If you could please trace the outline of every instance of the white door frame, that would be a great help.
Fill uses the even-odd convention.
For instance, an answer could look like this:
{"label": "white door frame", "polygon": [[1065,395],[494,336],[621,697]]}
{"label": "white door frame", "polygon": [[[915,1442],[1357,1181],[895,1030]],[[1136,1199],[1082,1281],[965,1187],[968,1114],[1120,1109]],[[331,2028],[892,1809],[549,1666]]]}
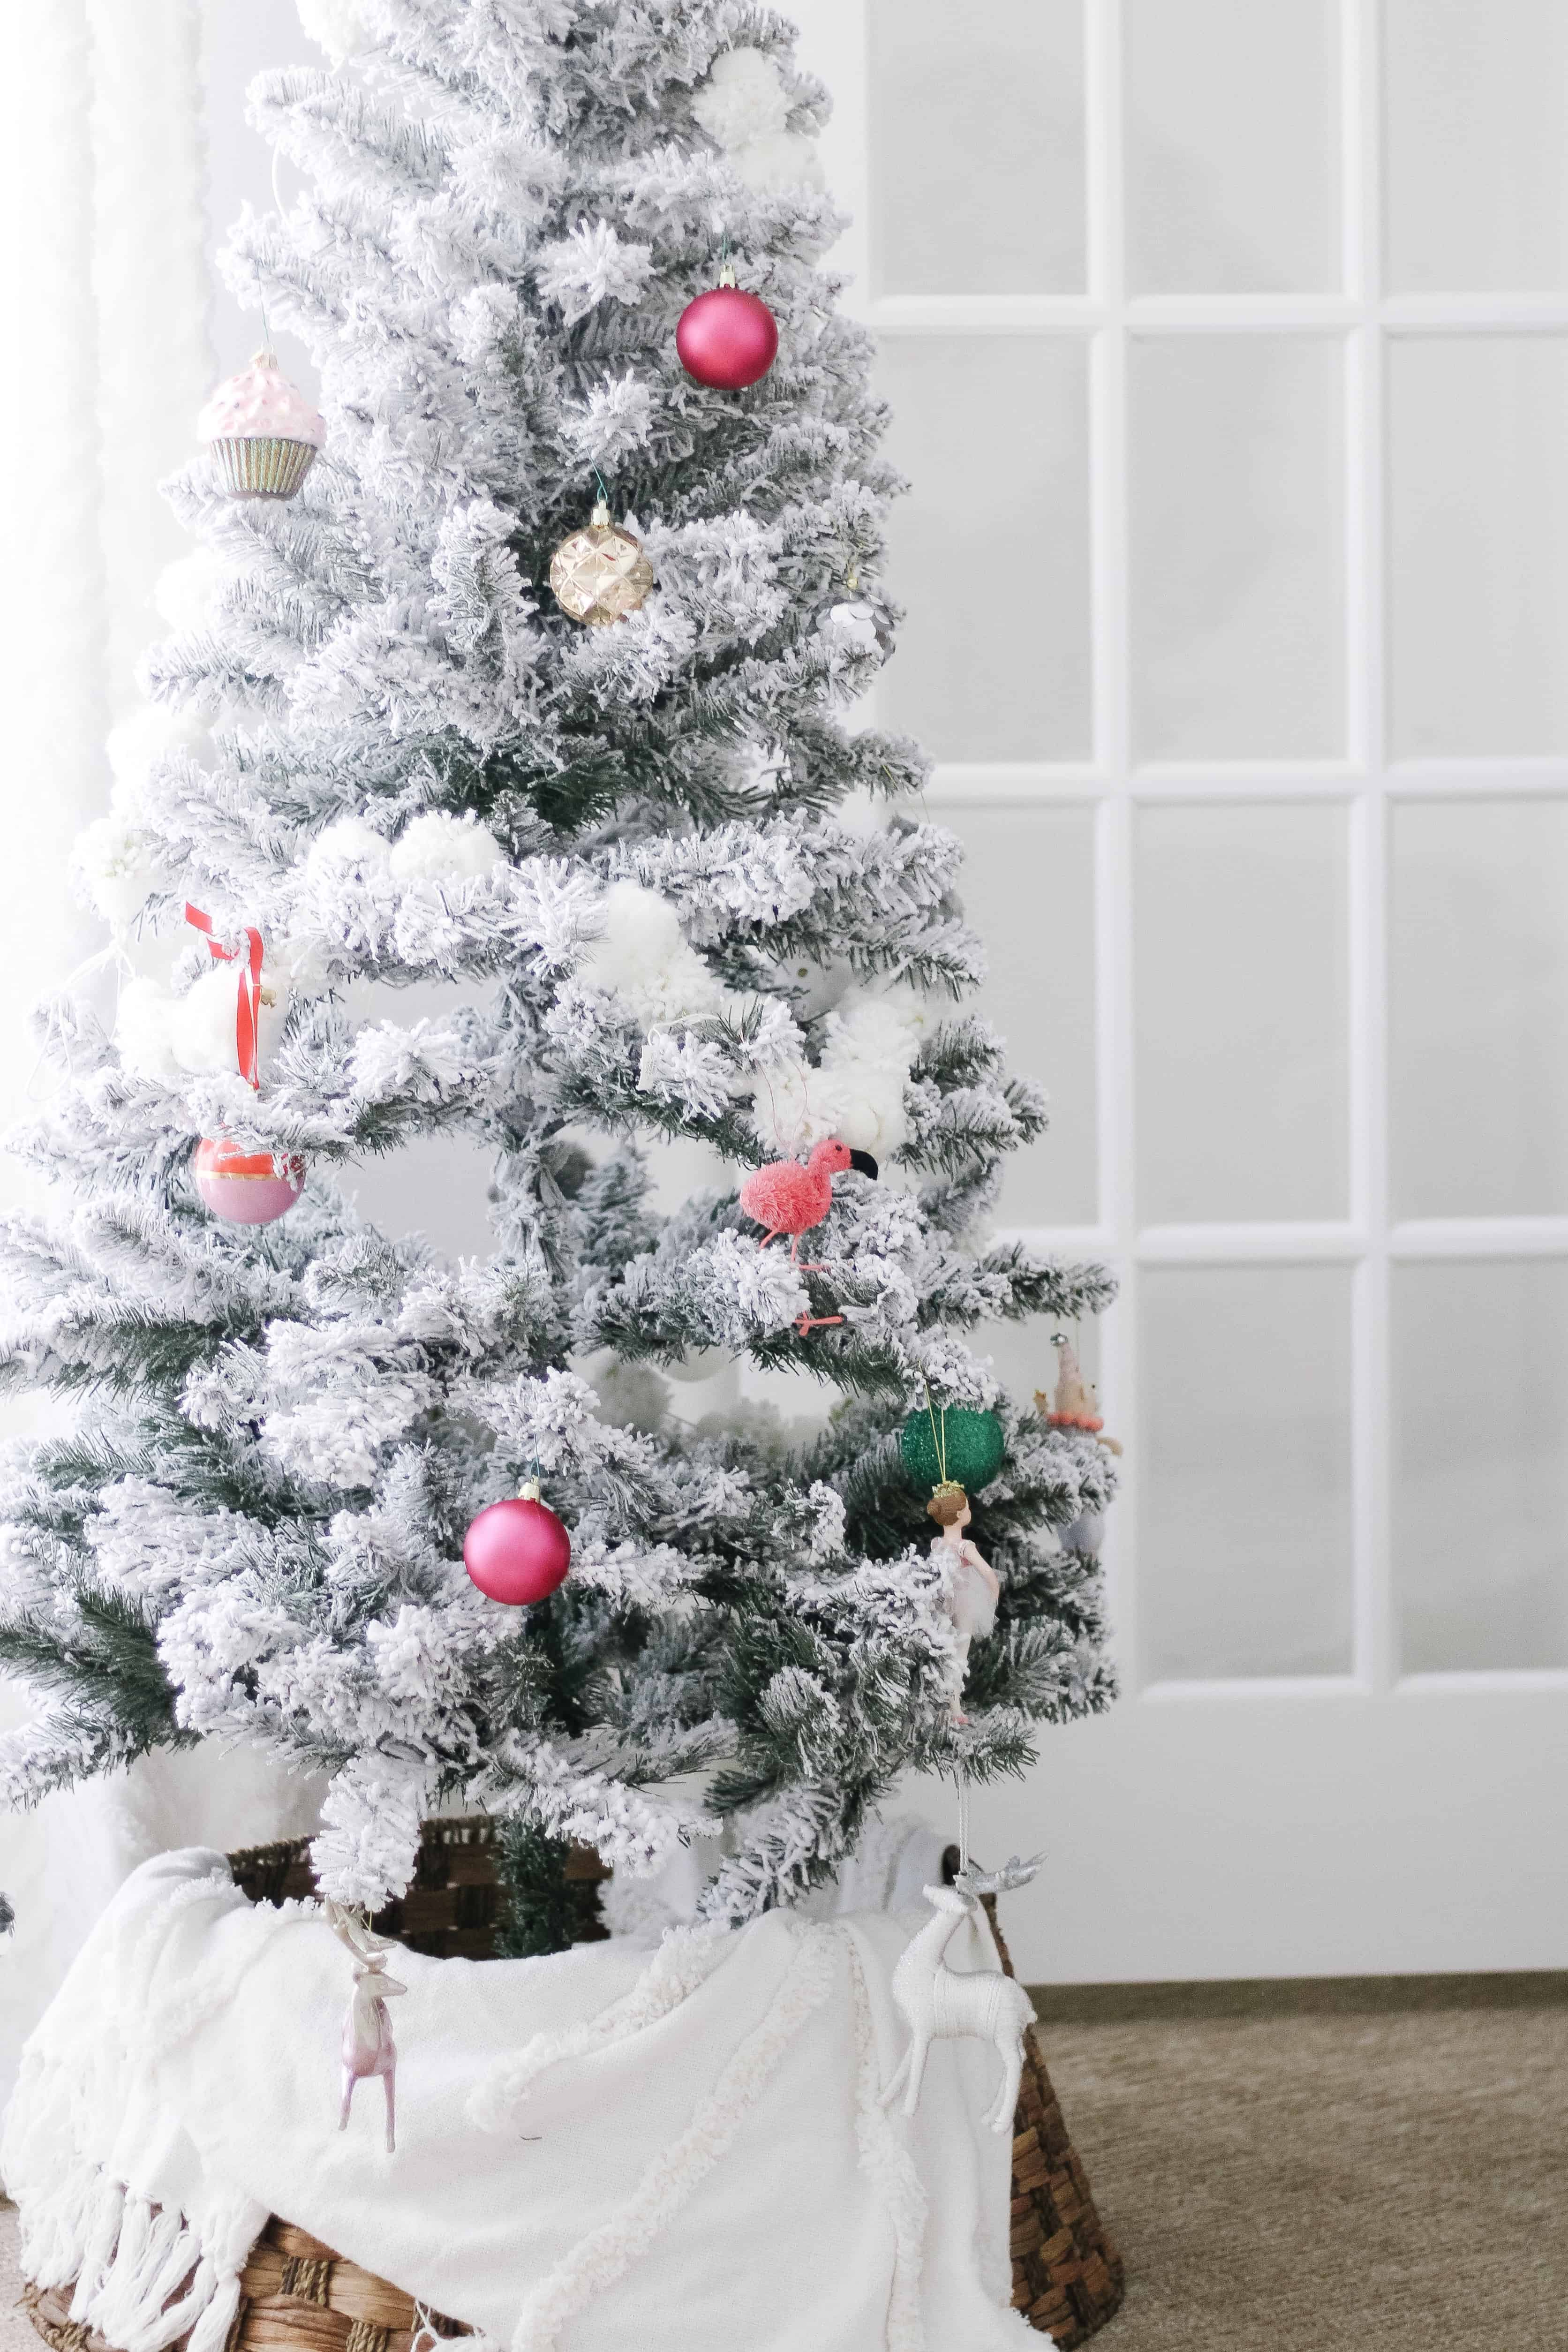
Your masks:
{"label": "white door frame", "polygon": [[[1122,1292],[1106,1324],[1102,1379],[1108,1418],[1127,1444],[1106,1564],[1123,1699],[1106,1719],[1045,1735],[1032,1781],[976,1797],[981,1849],[1047,1844],[1052,1866],[1029,1892],[1013,1897],[1019,1962],[1035,1978],[1061,1981],[1568,1966],[1568,1672],[1399,1673],[1390,1547],[1389,1293],[1394,1262],[1568,1255],[1568,1217],[1391,1220],[1386,1124],[1387,830],[1393,803],[1446,795],[1568,793],[1568,760],[1528,758],[1388,760],[1384,646],[1384,358],[1390,336],[1426,328],[1458,335],[1568,331],[1568,299],[1535,295],[1384,297],[1380,289],[1379,29],[1375,0],[1340,0],[1344,294],[1135,298],[1123,286],[1121,0],[1086,0],[1088,290],[1083,296],[875,296],[870,289],[867,0],[795,0],[804,60],[833,87],[837,110],[823,142],[830,186],[856,220],[835,257],[855,274],[847,305],[877,330],[1076,335],[1089,341],[1094,752],[1090,762],[940,765],[926,800],[962,830],[965,811],[1070,800],[1095,806],[1100,1215],[1096,1224],[1027,1231],[1031,1244],[1112,1264]],[[1130,337],[1169,332],[1325,332],[1343,339],[1345,385],[1347,756],[1342,759],[1133,764],[1129,738],[1126,376]],[[1134,1198],[1132,834],[1141,803],[1245,801],[1322,800],[1346,805],[1350,837],[1350,1215],[1335,1222],[1140,1225]],[[1351,1268],[1354,1614],[1352,1671],[1342,1675],[1150,1683],[1140,1670],[1136,1296],[1143,1267],[1310,1261]]]}

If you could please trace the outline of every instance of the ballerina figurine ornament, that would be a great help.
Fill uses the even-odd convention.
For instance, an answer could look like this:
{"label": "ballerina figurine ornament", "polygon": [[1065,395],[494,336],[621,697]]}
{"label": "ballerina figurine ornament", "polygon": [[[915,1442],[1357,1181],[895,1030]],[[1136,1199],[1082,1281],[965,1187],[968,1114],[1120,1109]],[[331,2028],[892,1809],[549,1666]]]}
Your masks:
{"label": "ballerina figurine ornament", "polygon": [[934,1488],[926,1510],[942,1531],[931,1542],[931,1555],[942,1570],[944,1602],[962,1641],[949,1708],[950,1720],[960,1726],[969,1721],[962,1708],[962,1693],[967,1672],[968,1652],[973,1640],[986,1638],[994,1629],[1000,1588],[997,1575],[964,1532],[971,1522],[971,1507],[965,1489],[955,1481],[944,1480]]}

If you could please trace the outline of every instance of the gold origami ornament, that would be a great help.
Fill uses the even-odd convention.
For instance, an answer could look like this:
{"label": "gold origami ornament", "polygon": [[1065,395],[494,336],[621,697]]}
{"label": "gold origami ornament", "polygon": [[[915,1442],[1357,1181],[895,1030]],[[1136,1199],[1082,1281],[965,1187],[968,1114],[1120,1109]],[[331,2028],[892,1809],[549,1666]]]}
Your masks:
{"label": "gold origami ornament", "polygon": [[636,536],[612,522],[607,501],[602,496],[595,504],[588,526],[570,535],[554,551],[550,569],[550,584],[563,609],[573,618],[590,626],[607,625],[639,609],[654,583],[653,567]]}

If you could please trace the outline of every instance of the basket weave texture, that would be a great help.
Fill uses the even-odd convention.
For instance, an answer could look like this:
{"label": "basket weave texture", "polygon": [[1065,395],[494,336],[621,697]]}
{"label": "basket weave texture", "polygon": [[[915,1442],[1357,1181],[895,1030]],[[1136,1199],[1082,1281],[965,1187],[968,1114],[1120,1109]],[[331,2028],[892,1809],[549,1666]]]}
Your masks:
{"label": "basket weave texture", "polygon": [[[1061,2347],[1079,2346],[1112,2315],[1123,2297],[1122,2261],[1099,2218],[1086,2176],[1064,2124],[1035,2031],[1030,2028],[1015,2121],[1010,2238],[1014,2307]],[[437,2336],[468,2334],[459,2324],[416,2309],[406,2293],[343,2260],[302,2230],[275,2217],[254,2245],[242,2279],[242,2301],[225,2352],[414,2352],[413,2338],[424,2321]],[[426,1822],[413,1883],[403,1897],[376,1916],[374,1928],[433,1957],[491,1958],[500,1901],[497,1824],[479,1819]],[[229,1857],[234,1881],[253,1902],[314,1896],[307,1840],[248,1849]],[[29,2318],[52,2352],[115,2352],[68,2315],[69,2286],[24,2297]],[[593,1849],[574,1849],[566,1875],[586,1883],[609,1875]],[[984,1897],[1003,1967],[1014,1974],[992,1896]],[[959,1856],[949,1849],[949,1875]]]}
{"label": "basket weave texture", "polygon": [[[413,1880],[405,1894],[374,1916],[374,1929],[430,1957],[482,1959],[495,1957],[495,1935],[500,1901],[499,1829],[493,1821],[483,1817],[426,1822]],[[292,1898],[314,1898],[317,1891],[309,1859],[310,1841],[301,1838],[243,1851],[228,1856],[234,1882],[251,1901],[279,1904]],[[564,1874],[577,1883],[602,1883],[611,1874],[593,1848],[573,1847]],[[609,1932],[597,1921],[580,1940],[602,1940]]]}
{"label": "basket weave texture", "polygon": [[[241,2278],[241,2299],[225,2352],[411,2352],[419,2336],[429,2352],[429,2339],[468,2336],[472,2330],[415,2302],[402,2290],[341,2257],[305,2231],[274,2217],[253,2245]],[[43,2291],[28,2286],[22,2301],[34,2327],[54,2352],[114,2352],[101,2336],[68,2316],[71,2287]],[[188,2338],[181,2337],[173,2352],[180,2352]]]}
{"label": "basket weave texture", "polygon": [[[1082,2344],[1116,2313],[1124,2294],[1124,2269],[1121,2253],[1099,2216],[1087,2175],[1070,2140],[1039,2045],[1037,2027],[1026,2030],[1025,2059],[1014,2123],[1010,2238],[1014,2307],[1024,2312],[1031,2326],[1065,2347]],[[1007,1974],[1015,1974],[992,1895],[984,1902],[1001,1962]]]}

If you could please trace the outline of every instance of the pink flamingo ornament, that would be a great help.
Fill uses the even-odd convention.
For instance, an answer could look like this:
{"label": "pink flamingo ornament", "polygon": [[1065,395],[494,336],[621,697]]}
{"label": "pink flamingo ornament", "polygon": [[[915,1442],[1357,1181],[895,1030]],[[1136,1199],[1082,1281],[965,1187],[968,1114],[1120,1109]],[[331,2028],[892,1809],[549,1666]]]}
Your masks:
{"label": "pink flamingo ornament", "polygon": [[330,1926],[355,1959],[354,1986],[342,2039],[342,2097],[339,2129],[348,2128],[353,2090],[359,2080],[378,2075],[383,2079],[385,2103],[385,2149],[395,2152],[396,2052],[386,2000],[405,1993],[407,1987],[385,1973],[386,1954],[395,1948],[393,1940],[375,1936],[366,1923],[329,1899],[326,1907]]}
{"label": "pink flamingo ornament", "polygon": [[[791,1259],[805,1274],[824,1269],[798,1260],[799,1237],[825,1221],[832,1205],[832,1176],[853,1170],[876,1179],[879,1165],[869,1153],[849,1148],[836,1138],[817,1142],[805,1164],[788,1159],[764,1164],[745,1180],[739,1192],[740,1207],[755,1222],[767,1228],[759,1243],[760,1250],[784,1233],[791,1236]],[[815,1317],[806,1312],[797,1319],[796,1328],[803,1337],[815,1326],[842,1322],[842,1317]]]}

